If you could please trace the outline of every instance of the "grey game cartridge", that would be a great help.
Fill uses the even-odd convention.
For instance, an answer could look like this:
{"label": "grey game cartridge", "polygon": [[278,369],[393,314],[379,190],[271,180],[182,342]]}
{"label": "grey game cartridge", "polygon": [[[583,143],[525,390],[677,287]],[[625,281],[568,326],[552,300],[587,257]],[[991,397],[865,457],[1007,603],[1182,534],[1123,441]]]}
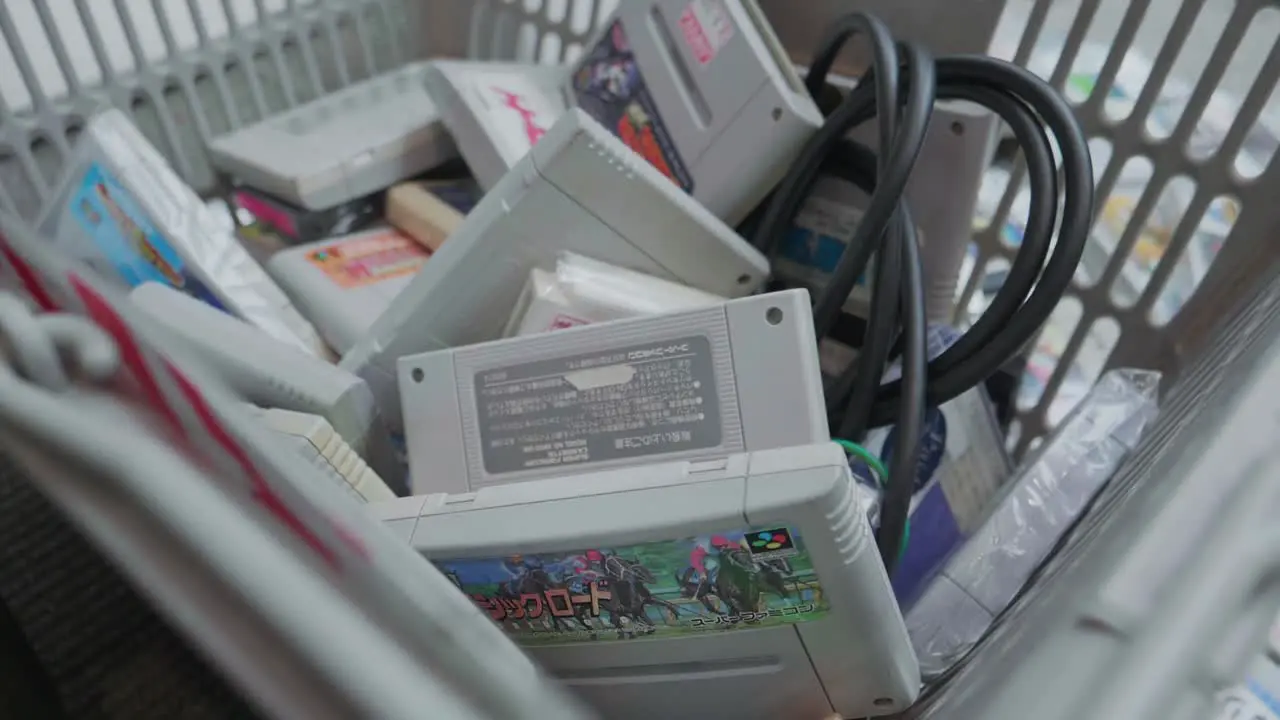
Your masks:
{"label": "grey game cartridge", "polygon": [[432,168],[457,156],[456,150],[422,81],[424,64],[418,63],[356,84],[211,142],[209,148],[214,163],[222,170],[249,185],[311,210],[323,210],[373,193]]}
{"label": "grey game cartridge", "polygon": [[414,493],[467,492],[489,485],[666,460],[714,457],[732,453],[821,443],[830,439],[808,293],[795,290],[750,297],[686,312],[603,323],[406,357],[399,361],[399,383]]}
{"label": "grey game cartridge", "polygon": [[250,326],[159,283],[146,283],[133,290],[129,297],[153,323],[151,330],[168,345],[182,350],[206,366],[208,370],[247,401],[266,408],[276,408],[322,416],[332,428],[395,489],[403,493],[406,487],[403,463],[367,384],[355,375],[275,341]]}
{"label": "grey game cartridge", "polygon": [[350,349],[408,285],[430,257],[430,253],[423,245],[396,229],[383,227],[340,238],[335,238],[290,249],[275,254],[267,264],[267,270],[293,301],[313,322],[324,339],[340,354]]}
{"label": "grey game cartridge", "polygon": [[388,418],[400,418],[395,363],[402,356],[499,339],[534,267],[552,271],[561,251],[568,251],[674,281],[726,297],[740,297],[756,290],[768,275],[768,260],[735,232],[661,176],[591,118],[577,109],[566,112],[529,154],[490,191],[359,342],[343,357],[341,365],[367,379]]}
{"label": "grey game cartridge", "polygon": [[860,718],[901,712],[915,700],[921,687],[918,665],[842,450],[830,444],[722,456],[715,461],[676,462],[486,488],[474,493],[406,498],[370,506],[390,529],[427,557],[552,675],[611,720],[663,718]]}
{"label": "grey game cartridge", "polygon": [[568,84],[574,103],[594,117],[672,181],[729,224],[737,226],[780,181],[805,143],[825,120],[803,86],[789,58],[755,0],[634,0],[620,3],[573,68]]}
{"label": "grey game cartridge", "polygon": [[396,495],[332,426],[325,418],[312,414],[274,408],[265,409],[250,405],[245,408],[297,451],[314,467],[340,487],[351,497],[361,503],[380,502],[394,499]]}
{"label": "grey game cartridge", "polygon": [[425,86],[439,108],[440,116],[454,139],[460,154],[483,189],[490,190],[555,123],[568,107],[564,86],[567,67],[476,61],[441,61],[433,61],[424,74]]}

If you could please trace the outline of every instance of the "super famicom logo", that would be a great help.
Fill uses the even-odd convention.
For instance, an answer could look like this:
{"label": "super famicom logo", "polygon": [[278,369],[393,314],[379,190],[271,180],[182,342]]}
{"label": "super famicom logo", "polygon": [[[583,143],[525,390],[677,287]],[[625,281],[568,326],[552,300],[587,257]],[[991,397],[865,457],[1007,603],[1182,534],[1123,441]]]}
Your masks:
{"label": "super famicom logo", "polygon": [[752,532],[745,537],[749,550],[752,555],[779,553],[795,550],[795,544],[790,532],[787,528],[775,528],[775,529]]}

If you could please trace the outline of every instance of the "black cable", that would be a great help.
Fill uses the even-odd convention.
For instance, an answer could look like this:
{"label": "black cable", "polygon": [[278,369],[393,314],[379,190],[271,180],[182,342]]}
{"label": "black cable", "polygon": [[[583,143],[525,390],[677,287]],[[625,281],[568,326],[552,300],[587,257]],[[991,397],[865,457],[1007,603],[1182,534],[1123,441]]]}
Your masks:
{"label": "black cable", "polygon": [[[1026,106],[1007,96],[982,88],[967,88],[964,99],[981,103],[1005,118],[1018,142],[1025,148],[1030,196],[1028,218],[1023,242],[1015,258],[1005,282],[981,317],[949,351],[943,354],[929,365],[930,392],[927,403],[935,407],[946,400],[937,400],[935,381],[948,368],[943,363],[956,355],[956,346],[966,353],[969,346],[988,344],[1021,309],[1023,300],[1033,289],[1048,255],[1057,209],[1057,182],[1050,142],[1039,122]],[[886,406],[879,405],[862,410],[871,426],[881,425],[892,418],[885,418]],[[830,404],[863,402],[866,398],[828,398]],[[897,387],[891,384],[881,389],[891,398]]]}
{"label": "black cable", "polygon": [[[939,60],[939,98],[971,100],[990,107],[1017,131],[1020,120],[1008,103],[990,102],[992,93],[1000,94],[1034,112],[1055,137],[1062,160],[1062,207],[1056,242],[1046,264],[1038,250],[1052,245],[1052,219],[1057,215],[1058,197],[1053,179],[1056,173],[1051,154],[1040,140],[1019,138],[1033,186],[1027,232],[1004,287],[978,321],[943,353],[929,364],[928,405],[938,406],[978,384],[1009,360],[1033,337],[1053,311],[1073,277],[1085,245],[1094,210],[1093,171],[1087,143],[1066,102],[1045,82],[1025,70],[990,57],[963,56]],[[892,422],[900,383],[891,383],[881,388],[871,415],[873,425]],[[1035,191],[1036,180],[1046,191]],[[1035,134],[1043,140],[1043,130]]]}
{"label": "black cable", "polygon": [[[874,63],[805,146],[783,180],[750,223],[752,243],[768,255],[775,254],[818,177],[829,174],[850,181],[871,196],[860,223],[829,280],[814,298],[814,322],[818,337],[824,337],[839,318],[842,307],[874,255],[872,310],[857,361],[838,377],[826,383],[828,414],[842,437],[858,439],[870,428],[895,422],[898,434],[882,504],[877,543],[890,571],[902,539],[918,462],[918,444],[926,406],[938,406],[987,379],[1028,342],[1049,316],[1071,280],[1082,254],[1093,212],[1093,173],[1087,144],[1065,101],[1045,82],[1022,68],[985,56],[958,56],[935,59],[911,43],[896,44],[884,23],[860,12],[838,20],[813,58],[805,84],[811,95],[831,106],[827,76],[844,43],[855,34],[867,37]],[[948,350],[926,363],[924,297],[919,248],[904,190],[924,141],[935,99],[971,101],[989,108],[1009,125],[1025,159],[1031,196],[1024,239],[1006,281],[983,315]],[[877,118],[879,149],[875,153],[845,139],[849,130]],[[901,353],[901,379],[880,385],[886,366]],[[1061,158],[1061,208],[1059,212],[1059,178],[1050,137],[1056,142]]]}
{"label": "black cable", "polygon": [[[755,236],[757,247],[772,253],[819,175],[829,148],[839,146],[845,133],[881,112],[879,120],[880,151],[875,167],[875,187],[863,219],[825,288],[814,301],[815,328],[821,338],[833,324],[875,250],[883,250],[878,261],[877,306],[882,309],[896,301],[903,307],[902,329],[908,350],[903,370],[904,390],[898,399],[898,439],[885,486],[877,542],[885,567],[891,571],[898,560],[919,458],[917,450],[925,412],[924,327],[923,291],[915,229],[902,196],[925,137],[934,101],[934,64],[926,52],[913,44],[896,47],[884,24],[868,15],[854,14],[837,23],[826,46],[836,48],[858,31],[869,38],[876,63],[874,75],[866,76],[807,146],[771,199]],[[873,316],[866,333],[874,348],[859,355],[849,392],[870,398],[877,388],[898,321],[891,312]],[[900,275],[906,279],[895,299],[892,277]],[[856,438],[866,429],[863,422],[848,430]],[[822,84],[809,86],[816,96]],[[907,77],[899,78],[900,64]]]}
{"label": "black cable", "polygon": [[[900,556],[919,462],[919,441],[926,412],[926,326],[924,300],[923,275],[916,230],[904,205],[894,222],[902,230],[898,234],[903,280],[901,287],[902,331],[904,342],[902,385],[897,422],[898,437],[889,466],[889,477],[883,492],[877,536],[877,544],[887,571],[892,573]],[[878,371],[872,378],[877,382],[881,375]]]}

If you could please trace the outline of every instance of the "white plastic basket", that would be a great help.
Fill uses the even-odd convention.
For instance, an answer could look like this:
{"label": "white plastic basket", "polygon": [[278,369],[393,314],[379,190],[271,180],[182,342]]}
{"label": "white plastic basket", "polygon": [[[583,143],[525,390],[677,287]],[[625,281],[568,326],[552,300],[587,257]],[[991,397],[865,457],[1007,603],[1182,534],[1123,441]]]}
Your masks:
{"label": "white plastic basket", "polygon": [[[1021,453],[1065,414],[1080,391],[1108,367],[1131,366],[1159,369],[1176,388],[1172,427],[1181,431],[1206,397],[1207,378],[1224,369],[1223,352],[1238,354],[1260,338],[1247,332],[1217,332],[1228,315],[1258,313],[1278,267],[1280,242],[1272,238],[1280,205],[1264,195],[1277,181],[1270,117],[1280,113],[1280,96],[1273,92],[1280,70],[1280,12],[1265,0],[977,0],[944,4],[928,0],[866,0],[855,7],[878,14],[900,35],[924,41],[938,53],[991,51],[1048,76],[1073,101],[1096,156],[1100,218],[1078,282],[1035,346],[1013,444]],[[0,6],[0,208],[31,218],[53,186],[86,116],[108,104],[126,110],[195,188],[212,192],[217,181],[204,152],[204,140],[416,58],[462,55],[556,62],[572,58],[609,9],[607,0],[57,0],[5,0]],[[968,310],[985,273],[1013,257],[1022,173],[1014,162],[1006,186],[992,185],[989,217],[974,237],[974,267],[956,307]],[[803,64],[829,18],[850,5],[836,0],[760,0],[794,59]],[[1148,458],[1182,435],[1171,430],[1152,441]],[[860,55],[852,50],[837,69],[858,70]],[[1200,374],[1182,375],[1200,357]]]}
{"label": "white plastic basket", "polygon": [[[1056,83],[1074,102],[1095,154],[1100,218],[1080,277],[1035,347],[1019,398],[1019,418],[1011,439],[1018,455],[1059,421],[1103,370],[1118,366],[1153,367],[1173,380],[1205,347],[1222,313],[1238,305],[1276,273],[1274,243],[1266,238],[1280,211],[1262,197],[1276,176],[1270,159],[1280,138],[1280,98],[1270,92],[1280,74],[1280,11],[1263,0],[977,0],[964,3],[874,0],[857,6],[885,17],[896,33],[928,43],[937,52],[990,52],[1030,66]],[[126,109],[194,187],[211,192],[217,181],[204,153],[204,140],[418,57],[465,55],[556,62],[576,57],[585,38],[617,0],[224,0],[151,1],[9,0],[0,9],[0,207],[31,217],[50,191],[86,115],[107,103]],[[972,272],[956,307],[970,309],[986,272],[1007,267],[1015,249],[1023,174],[1016,164],[1011,173],[991,175],[984,227],[975,233]],[[794,3],[764,0],[762,4],[794,58],[803,64],[830,16],[848,9],[834,0]],[[856,72],[860,58],[855,49],[837,68]]]}

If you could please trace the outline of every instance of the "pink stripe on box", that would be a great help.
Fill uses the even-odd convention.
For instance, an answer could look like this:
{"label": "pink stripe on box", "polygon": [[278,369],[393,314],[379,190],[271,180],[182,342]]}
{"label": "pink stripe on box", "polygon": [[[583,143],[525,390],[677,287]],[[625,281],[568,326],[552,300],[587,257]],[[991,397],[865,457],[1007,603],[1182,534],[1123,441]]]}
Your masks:
{"label": "pink stripe on box", "polygon": [[259,219],[293,238],[297,239],[299,234],[294,220],[286,211],[252,195],[243,191],[236,191],[235,196],[236,203]]}

